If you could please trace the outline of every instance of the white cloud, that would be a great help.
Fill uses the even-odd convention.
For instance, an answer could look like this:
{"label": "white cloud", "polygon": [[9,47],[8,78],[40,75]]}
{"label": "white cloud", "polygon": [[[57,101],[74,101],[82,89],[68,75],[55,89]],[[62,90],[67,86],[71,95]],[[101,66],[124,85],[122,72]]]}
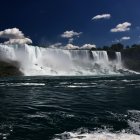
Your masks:
{"label": "white cloud", "polygon": [[113,41],[111,42],[114,43],[118,43],[123,41],[130,40],[132,38],[128,36],[125,36],[120,39],[116,39]]}
{"label": "white cloud", "polygon": [[0,31],[0,38],[9,39],[8,41],[4,42],[4,44],[31,44],[32,42],[32,40],[24,36],[25,35],[21,32],[23,31],[21,31],[17,28],[13,28],[9,29],[5,29],[4,31]]}
{"label": "white cloud", "polygon": [[53,48],[54,49],[59,47],[63,44],[61,43],[57,43],[50,45],[49,48]]}
{"label": "white cloud", "polygon": [[24,38],[24,34],[17,28],[13,28],[11,29],[5,29],[4,31],[0,31],[0,38],[3,38],[10,39],[8,38],[13,39],[17,39],[18,38],[19,39]]}
{"label": "white cloud", "polygon": [[[76,49],[80,50],[81,49],[85,49],[89,50],[93,48],[96,48],[96,45],[92,44],[85,44],[82,46],[81,47],[73,45],[74,44],[66,44],[68,45],[64,46],[64,49]],[[62,49],[63,49],[63,48],[62,47]]]}
{"label": "white cloud", "polygon": [[79,48],[84,49],[89,49],[96,48],[96,45],[92,44],[86,44],[81,47]]}
{"label": "white cloud", "polygon": [[78,37],[83,33],[81,32],[77,33],[79,32],[74,32],[73,30],[71,31],[66,31],[60,36],[63,38],[69,38]]}
{"label": "white cloud", "polygon": [[119,24],[114,28],[109,31],[113,32],[123,32],[131,30],[130,29],[131,23],[127,22],[123,22],[125,23]]}
{"label": "white cloud", "polygon": [[79,46],[76,46],[71,44],[67,44],[64,48],[65,49],[79,49]]}
{"label": "white cloud", "polygon": [[70,38],[69,40],[69,44],[73,43],[74,39],[75,38]]}
{"label": "white cloud", "polygon": [[131,38],[127,36],[128,37],[123,37],[121,38],[122,42],[124,40],[130,40]]}
{"label": "white cloud", "polygon": [[111,15],[109,14],[103,14],[101,15],[97,15],[91,19],[93,20],[106,19],[110,19],[111,17]]}
{"label": "white cloud", "polygon": [[24,38],[20,39],[11,39],[8,41],[4,42],[5,45],[11,44],[9,45],[16,44],[20,44],[18,45],[27,44],[31,44],[32,42],[32,40],[28,38]]}

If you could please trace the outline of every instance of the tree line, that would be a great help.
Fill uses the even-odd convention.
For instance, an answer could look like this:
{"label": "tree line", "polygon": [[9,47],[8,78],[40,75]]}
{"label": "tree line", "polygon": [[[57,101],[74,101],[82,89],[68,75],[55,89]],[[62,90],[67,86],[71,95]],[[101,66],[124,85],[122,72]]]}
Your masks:
{"label": "tree line", "polygon": [[99,50],[112,51],[120,51],[118,52],[125,51],[129,51],[136,50],[140,51],[140,45],[136,44],[135,44],[131,46],[124,46],[123,44],[119,43],[115,44],[110,45],[112,46],[104,46],[100,48],[92,49],[95,50]]}

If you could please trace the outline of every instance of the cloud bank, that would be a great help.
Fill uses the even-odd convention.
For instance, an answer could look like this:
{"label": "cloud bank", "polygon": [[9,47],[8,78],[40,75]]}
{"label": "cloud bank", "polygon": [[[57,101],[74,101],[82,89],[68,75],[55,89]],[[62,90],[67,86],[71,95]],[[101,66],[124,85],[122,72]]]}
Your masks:
{"label": "cloud bank", "polygon": [[19,45],[26,44],[31,44],[32,42],[32,40],[28,38],[24,38],[22,39],[11,39],[8,41],[4,42],[5,45],[11,44],[15,45],[13,44],[21,44]]}
{"label": "cloud bank", "polygon": [[114,28],[109,31],[113,32],[123,32],[131,30],[130,29],[131,23],[127,22],[123,22],[125,23],[119,24]]}
{"label": "cloud bank", "polygon": [[96,45],[92,44],[86,44],[82,46],[81,49],[89,49],[96,48]]}
{"label": "cloud bank", "polygon": [[111,15],[109,14],[103,14],[101,15],[96,15],[96,16],[92,18],[92,20],[96,20],[105,19],[110,19],[111,17]]}
{"label": "cloud bank", "polygon": [[84,50],[89,50],[97,47],[96,46],[95,44],[85,44],[81,46],[77,46],[70,43],[66,44],[65,46],[60,43],[56,43],[54,44],[53,44],[47,47],[54,49],[62,49],[73,50],[77,49],[76,50],[86,49]]}
{"label": "cloud bank", "polygon": [[70,50],[71,49],[79,49],[79,46],[76,46],[72,44],[68,44],[65,46],[61,48],[68,49]]}
{"label": "cloud bank", "polygon": [[21,31],[17,28],[13,28],[9,29],[5,29],[4,31],[0,31],[0,38],[8,39],[10,39],[2,44],[21,44],[19,45],[26,44],[31,44],[32,42],[32,40],[24,36],[25,35],[21,32],[23,31]]}
{"label": "cloud bank", "polygon": [[61,48],[68,49],[80,49],[78,50],[84,49],[89,50],[97,47],[95,46],[97,45],[91,44],[85,44],[82,46],[76,46],[72,44],[68,44],[65,46]]}

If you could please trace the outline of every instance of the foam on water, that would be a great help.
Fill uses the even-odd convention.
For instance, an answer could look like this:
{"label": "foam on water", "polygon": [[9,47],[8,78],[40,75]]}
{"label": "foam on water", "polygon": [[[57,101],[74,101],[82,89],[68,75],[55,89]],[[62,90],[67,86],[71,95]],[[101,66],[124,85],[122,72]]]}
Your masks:
{"label": "foam on water", "polygon": [[139,134],[140,134],[140,111],[138,110],[128,110],[128,116],[130,116],[129,120],[128,118],[128,123],[130,127],[131,127],[133,131]]}
{"label": "foam on water", "polygon": [[5,86],[44,86],[46,84],[44,83],[9,83]]}
{"label": "foam on water", "polygon": [[116,133],[104,132],[99,133],[101,132],[86,133],[80,134],[77,132],[64,132],[64,133],[58,136],[55,136],[57,137],[52,140],[140,140],[140,135],[133,134],[123,133],[124,132],[120,133]]}
{"label": "foam on water", "polygon": [[85,128],[81,128],[76,130],[77,131],[65,132],[64,133],[55,135],[56,136],[52,139],[55,140],[140,140],[140,111],[138,110],[129,110],[128,109],[127,114],[119,114],[111,112],[107,112],[112,115],[113,115],[113,118],[116,118],[118,120],[123,120],[127,122],[130,128],[130,129],[114,132],[112,128],[110,129],[105,127],[104,130],[100,129],[93,129],[96,131],[91,131]]}
{"label": "foam on water", "polygon": [[116,60],[114,61],[110,61],[108,57],[108,55],[106,51],[99,51],[79,50],[68,50],[56,49],[44,48],[35,46],[31,46],[26,44],[22,46],[14,45],[7,46],[5,45],[0,45],[0,49],[1,59],[5,60],[6,61],[10,60],[14,61],[18,61],[20,65],[19,69],[26,75],[28,76],[37,75],[56,75],[60,76],[65,75],[80,75],[78,76],[85,75],[106,75],[130,73],[136,73],[128,70],[123,67],[121,61],[121,54],[120,52],[116,52]]}
{"label": "foam on water", "polygon": [[3,140],[7,139],[8,135],[9,137],[13,131],[13,129],[12,125],[6,124],[0,124],[0,139]]}

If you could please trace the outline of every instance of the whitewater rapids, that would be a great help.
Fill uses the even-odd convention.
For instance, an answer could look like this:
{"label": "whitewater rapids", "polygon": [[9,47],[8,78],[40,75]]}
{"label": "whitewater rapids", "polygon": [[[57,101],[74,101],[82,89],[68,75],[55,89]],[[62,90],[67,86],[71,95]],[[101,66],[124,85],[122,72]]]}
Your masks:
{"label": "whitewater rapids", "polygon": [[61,135],[60,137],[62,138],[55,138],[52,140],[140,140],[140,136],[138,135],[132,134],[122,133],[118,133],[118,134],[106,132],[98,133],[94,132],[96,133],[87,133],[81,134],[69,132],[66,132],[62,134]]}
{"label": "whitewater rapids", "polygon": [[11,60],[9,61],[16,61],[20,64],[19,68],[22,73],[27,76],[42,75],[46,75],[63,76],[67,75],[68,76],[72,76],[91,75],[109,75],[126,73],[130,72],[130,71],[124,68],[122,64],[121,58],[121,54],[120,52],[116,52],[116,59],[112,61],[110,60],[106,51],[100,51],[80,50],[71,50],[55,49],[38,47],[25,44],[21,46],[17,45],[0,45],[0,59],[1,59],[5,61]]}

